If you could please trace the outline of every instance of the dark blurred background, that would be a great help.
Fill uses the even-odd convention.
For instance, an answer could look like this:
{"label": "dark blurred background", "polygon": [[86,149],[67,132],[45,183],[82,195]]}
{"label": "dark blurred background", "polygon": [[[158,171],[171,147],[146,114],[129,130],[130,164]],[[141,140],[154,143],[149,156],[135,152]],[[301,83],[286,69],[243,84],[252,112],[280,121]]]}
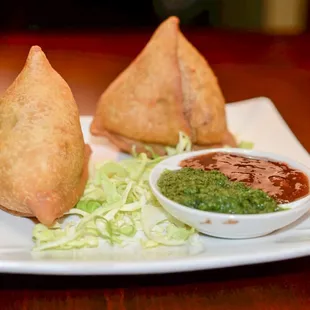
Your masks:
{"label": "dark blurred background", "polygon": [[157,25],[162,20],[169,15],[176,15],[180,17],[183,24],[193,26],[219,28],[230,28],[249,31],[291,34],[304,32],[309,30],[308,15],[309,11],[308,0],[130,0],[44,0],[27,1],[15,0],[13,1],[2,1],[0,15],[0,31],[43,31],[68,30],[72,31],[109,29],[113,28],[126,30],[126,27],[144,27]]}

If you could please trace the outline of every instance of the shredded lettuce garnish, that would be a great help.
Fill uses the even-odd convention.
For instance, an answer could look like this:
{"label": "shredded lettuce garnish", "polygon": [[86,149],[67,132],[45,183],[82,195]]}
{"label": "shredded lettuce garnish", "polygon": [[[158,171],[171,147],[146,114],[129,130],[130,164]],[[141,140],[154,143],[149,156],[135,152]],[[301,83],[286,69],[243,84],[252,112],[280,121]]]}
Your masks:
{"label": "shredded lettuce garnish", "polygon": [[253,149],[254,147],[254,143],[249,141],[240,141],[239,145],[238,143],[238,148],[247,149]]}
{"label": "shredded lettuce garnish", "polygon": [[[87,184],[83,195],[75,208],[71,209],[66,215],[74,215],[79,217],[78,221],[66,221],[61,226],[58,222],[54,227],[50,228],[38,223],[33,230],[33,238],[35,242],[34,252],[52,249],[75,249],[89,247],[98,247],[100,239],[112,245],[118,245],[125,246],[129,243],[139,241],[144,248],[156,247],[160,245],[175,246],[184,244],[197,233],[194,229],[178,221],[165,212],[156,199],[149,186],[148,179],[150,173],[154,166],[166,157],[157,156],[150,148],[149,150],[153,157],[149,159],[145,153],[137,154],[134,148],[132,157],[118,162],[112,161],[105,161],[96,165],[94,174]],[[190,139],[180,132],[180,141],[175,149],[169,148],[170,154],[177,154],[191,150]]]}
{"label": "shredded lettuce garnish", "polygon": [[179,142],[176,148],[171,147],[167,147],[165,148],[168,156],[172,156],[178,154],[180,154],[184,152],[188,152],[191,151],[192,147],[192,143],[189,137],[182,132],[180,132],[179,135]]}

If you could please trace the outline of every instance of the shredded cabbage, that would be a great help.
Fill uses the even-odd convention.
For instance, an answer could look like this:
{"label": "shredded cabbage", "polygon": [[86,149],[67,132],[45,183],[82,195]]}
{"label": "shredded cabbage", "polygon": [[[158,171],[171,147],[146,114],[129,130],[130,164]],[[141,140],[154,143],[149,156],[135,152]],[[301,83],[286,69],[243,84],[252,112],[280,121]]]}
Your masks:
{"label": "shredded cabbage", "polygon": [[[64,216],[73,215],[80,217],[78,221],[70,221],[61,225],[57,223],[54,227],[49,228],[41,224],[34,226],[33,237],[35,244],[34,251],[40,251],[52,249],[73,249],[98,246],[100,239],[112,245],[118,245],[125,246],[131,242],[140,242],[144,248],[156,247],[160,245],[175,246],[184,244],[197,233],[194,229],[178,221],[165,212],[156,199],[149,186],[148,179],[150,172],[156,164],[165,158],[157,155],[150,149],[153,158],[148,158],[145,153],[137,154],[133,151],[134,157],[117,162],[113,161],[105,161],[96,165],[94,175],[88,181],[83,195],[75,207]],[[175,149],[169,148],[168,154],[173,155],[191,150],[190,138],[180,132],[180,141]]]}
{"label": "shredded cabbage", "polygon": [[254,145],[254,143],[249,141],[240,141],[239,145],[238,143],[238,148],[247,149],[253,149]]}
{"label": "shredded cabbage", "polygon": [[171,147],[167,147],[165,148],[168,155],[169,156],[171,156],[185,152],[187,152],[191,151],[192,147],[192,143],[188,136],[186,135],[182,132],[180,132],[179,135],[179,142],[176,148]]}

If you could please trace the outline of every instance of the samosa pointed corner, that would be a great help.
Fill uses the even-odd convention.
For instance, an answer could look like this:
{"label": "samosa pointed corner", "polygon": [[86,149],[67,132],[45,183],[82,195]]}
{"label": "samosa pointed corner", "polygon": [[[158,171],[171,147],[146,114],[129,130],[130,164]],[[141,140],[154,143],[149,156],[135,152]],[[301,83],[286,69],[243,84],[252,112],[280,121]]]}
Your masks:
{"label": "samosa pointed corner", "polygon": [[33,45],[29,50],[28,54],[24,68],[35,69],[40,69],[42,66],[46,68],[52,69],[52,67],[44,52],[40,46],[36,45]]}
{"label": "samosa pointed corner", "polygon": [[167,32],[167,31],[169,28],[177,31],[179,30],[180,19],[176,16],[171,16],[169,17],[161,23],[159,25],[155,30],[153,35],[154,35]]}

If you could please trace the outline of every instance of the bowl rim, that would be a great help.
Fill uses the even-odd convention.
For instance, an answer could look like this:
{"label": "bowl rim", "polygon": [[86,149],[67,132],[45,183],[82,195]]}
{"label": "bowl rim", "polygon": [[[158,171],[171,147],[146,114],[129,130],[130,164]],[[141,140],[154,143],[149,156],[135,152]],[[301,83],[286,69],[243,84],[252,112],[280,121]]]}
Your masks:
{"label": "bowl rim", "polygon": [[[307,177],[310,185],[310,168],[300,162],[279,154],[257,150],[242,149],[236,148],[211,148],[213,149],[208,149],[184,153],[171,156],[158,163],[152,170],[149,176],[149,183],[155,197],[159,198],[167,204],[170,205],[176,209],[181,209],[182,212],[186,212],[197,215],[202,216],[216,217],[224,219],[230,218],[231,219],[237,219],[239,218],[244,220],[249,219],[262,219],[286,216],[297,211],[295,210],[303,206],[306,207],[308,200],[310,200],[310,190],[307,195],[292,202],[284,204],[279,204],[280,207],[289,207],[289,209],[281,211],[258,214],[239,214],[219,213],[191,208],[171,200],[162,194],[157,187],[158,177],[153,176],[157,173],[157,171],[161,166],[165,166],[165,168],[169,169],[169,165],[165,163],[174,159],[178,163],[182,160],[197,156],[215,152],[222,152],[243,155],[247,155],[253,158],[260,158],[283,162],[295,169],[302,171]],[[310,202],[308,207],[310,210]]]}

